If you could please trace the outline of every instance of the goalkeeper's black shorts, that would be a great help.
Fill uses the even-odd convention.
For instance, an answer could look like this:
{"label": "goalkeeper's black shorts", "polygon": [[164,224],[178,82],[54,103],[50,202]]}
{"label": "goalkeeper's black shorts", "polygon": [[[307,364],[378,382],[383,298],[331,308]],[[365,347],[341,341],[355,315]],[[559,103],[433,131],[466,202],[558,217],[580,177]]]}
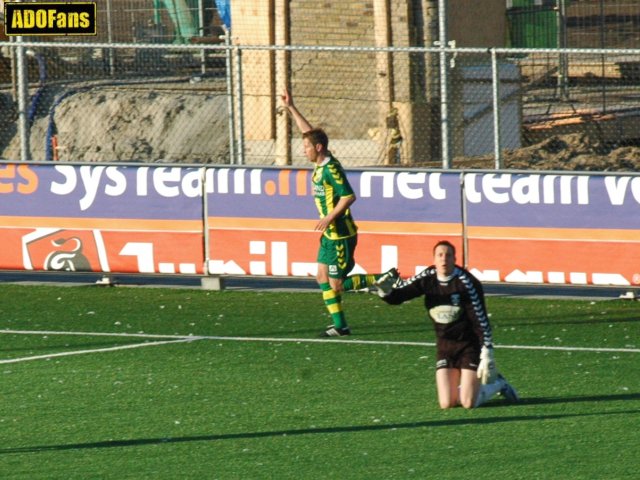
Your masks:
{"label": "goalkeeper's black shorts", "polygon": [[439,339],[437,343],[437,348],[436,369],[448,368],[461,369],[466,369],[476,371],[478,367],[481,347],[477,342],[471,341],[455,341],[443,339]]}

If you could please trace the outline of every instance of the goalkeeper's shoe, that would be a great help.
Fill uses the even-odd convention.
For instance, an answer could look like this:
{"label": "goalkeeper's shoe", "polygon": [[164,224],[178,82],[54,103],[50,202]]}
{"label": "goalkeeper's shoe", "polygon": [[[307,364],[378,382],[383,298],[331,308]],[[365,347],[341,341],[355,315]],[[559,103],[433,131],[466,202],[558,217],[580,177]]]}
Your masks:
{"label": "goalkeeper's shoe", "polygon": [[392,268],[383,274],[375,281],[374,285],[384,292],[386,294],[390,292],[393,287],[397,284],[400,278],[397,268]]}
{"label": "goalkeeper's shoe", "polygon": [[351,334],[351,331],[349,327],[347,327],[339,328],[332,325],[328,326],[325,332],[323,332],[322,336],[325,337],[336,337],[347,336]]}
{"label": "goalkeeper's shoe", "polygon": [[508,382],[505,377],[498,373],[498,380],[502,382],[503,385],[500,391],[500,393],[505,399],[511,403],[517,403],[521,400],[515,389]]}

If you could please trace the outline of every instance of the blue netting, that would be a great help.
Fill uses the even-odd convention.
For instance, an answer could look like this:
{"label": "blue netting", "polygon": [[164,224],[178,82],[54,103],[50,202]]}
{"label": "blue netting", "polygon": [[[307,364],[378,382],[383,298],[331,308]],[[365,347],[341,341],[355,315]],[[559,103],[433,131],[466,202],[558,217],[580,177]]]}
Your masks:
{"label": "blue netting", "polygon": [[216,6],[218,10],[218,13],[224,24],[229,31],[231,27],[231,15],[230,4],[231,0],[215,0]]}

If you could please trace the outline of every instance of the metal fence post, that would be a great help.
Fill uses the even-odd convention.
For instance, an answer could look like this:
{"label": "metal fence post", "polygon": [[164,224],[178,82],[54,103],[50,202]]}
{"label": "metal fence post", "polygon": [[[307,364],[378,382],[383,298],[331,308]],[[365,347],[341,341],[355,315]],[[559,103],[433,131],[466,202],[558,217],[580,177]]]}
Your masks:
{"label": "metal fence post", "polygon": [[231,164],[235,163],[235,111],[233,69],[232,51],[230,45],[230,32],[225,26],[225,46],[227,47],[225,51],[226,71],[227,101],[229,117],[228,121],[229,135],[229,163]]}
{"label": "metal fence post", "polygon": [[[107,0],[106,3],[107,25],[107,39],[109,44],[113,43],[112,8],[112,0]],[[109,73],[112,77],[115,73],[115,58],[114,60],[115,53],[114,49],[107,49],[106,52],[108,57]]]}
{"label": "metal fence post", "polygon": [[[568,90],[568,71],[567,54],[561,50],[559,55],[558,76],[557,81],[561,100],[565,101],[569,99]],[[557,46],[561,49],[567,49],[566,21],[566,4],[565,0],[557,0],[557,32],[558,37]]]}
{"label": "metal fence post", "polygon": [[[205,13],[204,0],[198,0],[198,15],[199,19],[198,24],[198,31],[201,38],[205,37],[205,26],[204,19]],[[201,70],[201,74],[206,74],[206,52],[203,48],[200,52],[200,58],[201,64],[200,66]]]}
{"label": "metal fence post", "polygon": [[25,52],[25,47],[22,45],[23,41],[23,36],[17,36],[16,41],[17,77],[18,111],[18,126],[20,138],[20,153],[21,161],[27,161],[31,160],[29,141],[30,141],[30,128],[28,114],[28,67]]}
{"label": "metal fence post", "polygon": [[499,88],[500,76],[496,52],[494,48],[490,48],[491,56],[492,80],[493,115],[494,141],[494,151],[495,169],[502,169],[501,147],[500,128],[501,121],[500,116],[500,90]]}
{"label": "metal fence post", "polygon": [[237,75],[236,82],[237,96],[236,100],[237,104],[237,108],[236,112],[237,118],[237,154],[236,163],[240,165],[244,165],[244,119],[243,96],[242,73],[242,50],[236,47],[235,52],[236,74]]}
{"label": "metal fence post", "polygon": [[451,162],[449,127],[448,74],[447,55],[446,49],[447,45],[446,12],[446,0],[439,0],[438,9],[439,31],[440,84],[441,118],[440,124],[441,128],[442,169],[451,169]]}

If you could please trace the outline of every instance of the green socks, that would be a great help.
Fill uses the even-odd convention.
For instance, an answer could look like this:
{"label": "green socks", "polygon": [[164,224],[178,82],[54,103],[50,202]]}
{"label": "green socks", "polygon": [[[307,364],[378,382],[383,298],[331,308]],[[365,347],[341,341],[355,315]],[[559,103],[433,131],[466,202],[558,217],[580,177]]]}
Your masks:
{"label": "green socks", "polygon": [[356,274],[346,278],[343,283],[343,287],[345,291],[358,290],[373,286],[375,281],[381,276],[379,275],[374,275]]}
{"label": "green socks", "polygon": [[342,307],[342,297],[332,289],[329,283],[321,283],[319,285],[321,289],[324,302],[329,312],[335,327],[338,328],[345,328],[347,325]]}
{"label": "green socks", "polygon": [[[346,328],[347,324],[343,310],[342,301],[342,295],[336,292],[331,288],[330,283],[319,283],[321,289],[324,302],[336,328]],[[345,291],[358,290],[373,286],[375,282],[381,275],[374,275],[356,274],[346,278],[343,283],[343,287]]]}

